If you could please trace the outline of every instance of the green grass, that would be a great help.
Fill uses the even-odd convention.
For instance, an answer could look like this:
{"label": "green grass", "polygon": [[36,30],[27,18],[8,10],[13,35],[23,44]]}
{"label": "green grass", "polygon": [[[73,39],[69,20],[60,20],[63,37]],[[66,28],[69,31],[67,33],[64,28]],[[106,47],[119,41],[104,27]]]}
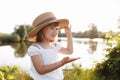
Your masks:
{"label": "green grass", "polygon": [[94,69],[83,69],[78,66],[77,66],[74,64],[72,64],[73,69],[65,69],[63,70],[64,74],[64,80],[101,80],[95,76],[94,73]]}
{"label": "green grass", "polygon": [[[77,66],[74,64],[72,64],[73,69],[66,69],[68,68],[64,69],[63,70],[64,76],[64,80],[101,80],[95,76],[94,73],[94,69],[83,69],[78,66]],[[23,70],[18,66],[1,66],[0,69],[0,80],[34,80],[30,77],[29,73],[28,73]]]}

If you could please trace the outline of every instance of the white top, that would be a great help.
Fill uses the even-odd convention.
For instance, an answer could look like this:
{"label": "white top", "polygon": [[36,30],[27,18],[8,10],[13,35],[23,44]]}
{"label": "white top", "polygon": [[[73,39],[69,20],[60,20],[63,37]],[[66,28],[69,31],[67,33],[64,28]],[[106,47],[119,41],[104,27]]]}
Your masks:
{"label": "white top", "polygon": [[[28,54],[29,56],[33,56],[39,54],[41,54],[42,58],[44,64],[51,64],[57,62],[59,58],[58,57],[58,52],[61,48],[62,47],[58,44],[54,44],[54,46],[52,43],[51,47],[52,45],[52,49],[44,49],[39,45],[37,44],[33,45],[35,44],[31,45],[28,49]],[[61,68],[59,68],[55,70],[45,74],[41,75],[36,71],[32,63],[32,60],[31,63],[31,68],[30,73],[31,77],[35,80],[63,80],[63,73]],[[35,46],[36,45],[38,46]]]}

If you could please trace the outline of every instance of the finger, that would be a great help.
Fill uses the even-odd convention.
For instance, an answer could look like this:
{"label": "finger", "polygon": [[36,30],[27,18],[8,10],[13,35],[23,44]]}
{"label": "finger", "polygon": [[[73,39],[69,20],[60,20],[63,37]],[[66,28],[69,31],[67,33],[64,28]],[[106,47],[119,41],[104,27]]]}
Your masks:
{"label": "finger", "polygon": [[68,60],[73,61],[80,59],[80,57],[76,58],[71,58]]}

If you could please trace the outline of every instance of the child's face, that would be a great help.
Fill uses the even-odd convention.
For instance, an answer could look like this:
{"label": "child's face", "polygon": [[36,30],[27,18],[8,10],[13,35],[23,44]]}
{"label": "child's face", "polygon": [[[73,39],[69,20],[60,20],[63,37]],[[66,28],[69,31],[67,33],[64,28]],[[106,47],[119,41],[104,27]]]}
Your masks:
{"label": "child's face", "polygon": [[52,41],[54,41],[56,36],[58,33],[58,29],[59,23],[55,22],[56,23],[52,23],[48,25],[43,29],[43,33],[46,41],[54,42]]}

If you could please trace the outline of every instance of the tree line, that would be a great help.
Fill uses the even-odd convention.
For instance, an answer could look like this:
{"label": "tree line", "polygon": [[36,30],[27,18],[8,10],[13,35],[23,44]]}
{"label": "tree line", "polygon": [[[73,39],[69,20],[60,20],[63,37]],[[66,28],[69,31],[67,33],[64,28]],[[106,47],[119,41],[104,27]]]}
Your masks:
{"label": "tree line", "polygon": [[[19,42],[28,41],[28,36],[27,38],[28,33],[32,30],[32,26],[30,25],[16,25],[13,32],[11,34],[1,33],[0,34],[0,43],[3,43],[8,42],[6,43],[15,42]],[[105,38],[105,34],[108,32],[104,32],[98,31],[97,26],[95,24],[91,24],[91,26],[89,26],[89,29],[83,32],[80,31],[76,32],[72,32],[73,37],[76,38],[92,38],[90,39],[97,38]],[[66,37],[65,33],[64,32],[62,33],[60,29],[58,32],[58,37]],[[111,31],[109,33],[115,34]]]}

